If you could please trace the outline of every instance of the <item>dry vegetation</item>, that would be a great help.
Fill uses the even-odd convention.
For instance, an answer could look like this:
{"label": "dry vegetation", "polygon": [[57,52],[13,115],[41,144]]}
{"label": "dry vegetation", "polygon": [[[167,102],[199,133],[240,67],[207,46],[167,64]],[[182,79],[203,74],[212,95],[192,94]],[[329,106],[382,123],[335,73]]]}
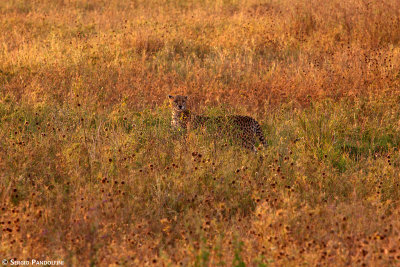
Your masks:
{"label": "dry vegetation", "polygon": [[[367,0],[331,1],[307,0],[134,0],[130,1],[78,0],[2,0],[0,4],[0,254],[2,258],[62,260],[73,266],[137,265],[244,266],[354,265],[363,266],[399,265],[400,260],[400,153],[400,2],[396,0],[371,1]],[[269,144],[256,155],[235,146],[228,146],[206,134],[191,132],[185,137],[171,130],[166,94],[177,92],[190,94],[194,110],[211,115],[236,113],[254,116],[261,123]]]}

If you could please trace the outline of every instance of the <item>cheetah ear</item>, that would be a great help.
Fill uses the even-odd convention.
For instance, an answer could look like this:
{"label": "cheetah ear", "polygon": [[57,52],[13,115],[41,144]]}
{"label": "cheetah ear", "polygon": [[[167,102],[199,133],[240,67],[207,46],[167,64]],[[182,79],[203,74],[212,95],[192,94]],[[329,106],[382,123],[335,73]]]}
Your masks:
{"label": "cheetah ear", "polygon": [[173,99],[175,97],[171,95],[168,95],[169,100],[170,99]]}

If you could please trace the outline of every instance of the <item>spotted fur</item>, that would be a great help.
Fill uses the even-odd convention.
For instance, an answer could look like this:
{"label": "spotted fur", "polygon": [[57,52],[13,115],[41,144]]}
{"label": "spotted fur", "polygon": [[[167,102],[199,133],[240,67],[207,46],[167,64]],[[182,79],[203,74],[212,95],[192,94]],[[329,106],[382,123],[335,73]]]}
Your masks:
{"label": "spotted fur", "polygon": [[192,114],[188,107],[187,103],[188,97],[179,95],[174,96],[168,95],[171,104],[172,116],[171,125],[176,129],[181,130],[201,128],[212,125],[218,133],[228,136],[233,137],[234,141],[239,142],[242,146],[255,151],[256,150],[255,146],[257,137],[266,148],[267,144],[259,124],[254,118],[248,116],[234,115],[228,116],[210,117]]}

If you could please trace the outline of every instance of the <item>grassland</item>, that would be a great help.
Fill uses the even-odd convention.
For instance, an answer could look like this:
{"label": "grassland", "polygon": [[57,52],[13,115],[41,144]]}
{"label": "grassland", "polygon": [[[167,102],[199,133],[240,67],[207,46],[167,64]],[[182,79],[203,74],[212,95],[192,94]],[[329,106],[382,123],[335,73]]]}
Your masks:
{"label": "grassland", "polygon": [[[70,0],[0,0],[0,258],[64,260],[67,266],[176,266],[316,266],[321,265],[394,266],[400,263],[400,153],[400,2],[396,0],[371,1],[365,0],[332,1],[304,0],[198,0],[138,0],[134,1]],[[194,112],[211,115],[232,114],[252,115],[261,123],[269,145],[256,155],[235,146],[230,146],[206,133],[190,132],[185,136],[170,130],[170,115],[167,98],[168,93],[189,94]]]}

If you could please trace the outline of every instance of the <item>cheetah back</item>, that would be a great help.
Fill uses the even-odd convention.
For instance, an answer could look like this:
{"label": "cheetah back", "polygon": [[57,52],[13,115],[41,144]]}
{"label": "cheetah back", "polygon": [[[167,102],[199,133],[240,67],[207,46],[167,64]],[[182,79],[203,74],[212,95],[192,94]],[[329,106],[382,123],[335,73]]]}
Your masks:
{"label": "cheetah back", "polygon": [[196,116],[192,119],[192,130],[201,127],[206,128],[208,132],[216,132],[218,137],[224,136],[232,138],[234,142],[239,143],[246,148],[254,150],[257,138],[260,140],[263,145],[266,145],[266,142],[259,124],[254,118],[248,116],[234,115],[223,117],[224,116],[215,117],[215,118],[204,116]]}

